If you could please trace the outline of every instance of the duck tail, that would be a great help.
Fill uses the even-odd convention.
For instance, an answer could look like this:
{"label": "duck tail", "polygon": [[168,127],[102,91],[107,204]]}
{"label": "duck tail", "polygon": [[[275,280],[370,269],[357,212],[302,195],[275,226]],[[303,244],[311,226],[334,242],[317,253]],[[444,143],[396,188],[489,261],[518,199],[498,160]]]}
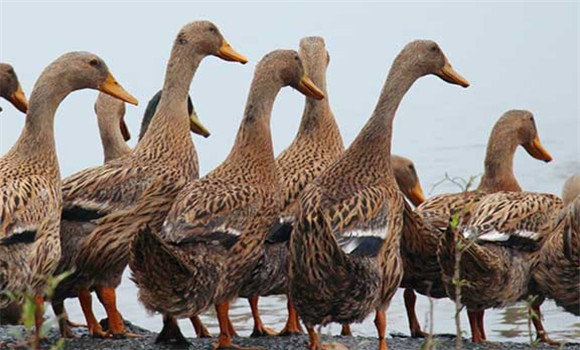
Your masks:
{"label": "duck tail", "polygon": [[193,289],[191,285],[192,277],[195,273],[178,247],[164,241],[160,238],[158,234],[152,231],[148,225],[137,232],[130,249],[130,258],[131,278],[139,290],[139,299],[148,310],[154,312],[169,313],[178,317],[189,313],[183,311],[189,307],[187,301],[192,299],[190,294]]}

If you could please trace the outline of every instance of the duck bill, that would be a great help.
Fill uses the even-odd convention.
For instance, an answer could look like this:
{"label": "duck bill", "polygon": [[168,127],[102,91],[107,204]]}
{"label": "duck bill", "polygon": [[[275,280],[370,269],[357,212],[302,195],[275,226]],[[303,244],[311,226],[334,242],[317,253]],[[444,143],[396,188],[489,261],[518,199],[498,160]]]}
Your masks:
{"label": "duck bill", "polygon": [[532,142],[524,145],[524,147],[529,154],[536,159],[541,160],[546,162],[550,162],[553,159],[549,152],[544,148],[540,141],[538,136],[536,136]]}
{"label": "duck bill", "polygon": [[243,55],[234,50],[227,41],[223,40],[222,46],[220,48],[216,56],[224,60],[234,62],[238,62],[244,64],[248,63],[248,59]]}
{"label": "duck bill", "polygon": [[121,118],[120,121],[120,130],[122,135],[125,142],[129,141],[131,139],[131,135],[129,130],[124,120],[124,118]]}
{"label": "duck bill", "polygon": [[446,59],[444,65],[437,74],[440,78],[449,83],[459,85],[465,88],[470,85],[468,81],[453,69],[450,63]]}
{"label": "duck bill", "polygon": [[24,92],[22,88],[19,83],[17,90],[10,96],[9,101],[20,111],[24,113],[26,113],[28,109],[28,102]]}
{"label": "duck bill", "polygon": [[425,199],[421,186],[419,182],[417,182],[417,184],[413,187],[409,193],[409,198],[415,207],[417,207],[422,203],[426,200]]}
{"label": "duck bill", "polygon": [[296,89],[306,96],[320,100],[324,99],[325,95],[324,94],[308,77],[304,76],[303,76],[300,81]]}
{"label": "duck bill", "polygon": [[190,115],[189,119],[190,123],[190,131],[194,133],[198,134],[206,138],[210,136],[210,133],[201,122],[198,117],[194,110],[194,112]]}
{"label": "duck bill", "polygon": [[98,90],[119,99],[123,101],[134,105],[138,105],[138,100],[126,91],[116,80],[110,73],[109,74],[106,80],[98,86]]}

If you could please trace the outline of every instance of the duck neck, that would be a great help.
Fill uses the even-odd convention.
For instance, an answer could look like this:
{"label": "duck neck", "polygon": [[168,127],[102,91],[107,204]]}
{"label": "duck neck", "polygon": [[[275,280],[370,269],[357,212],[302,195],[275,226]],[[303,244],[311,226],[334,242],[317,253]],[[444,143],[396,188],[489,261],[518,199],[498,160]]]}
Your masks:
{"label": "duck neck", "polygon": [[348,151],[348,157],[355,158],[361,169],[372,169],[373,175],[380,178],[388,177],[394,182],[394,176],[391,165],[391,143],[393,122],[396,111],[405,94],[416,80],[418,77],[402,67],[402,63],[395,60],[383,88],[377,104],[370,119],[356,138]]}
{"label": "duck neck", "polygon": [[317,100],[307,96],[301,121],[296,138],[300,143],[304,139],[315,139],[317,143],[327,141],[327,147],[331,147],[338,144],[342,150],[343,144],[339,129],[331,110],[326,89],[325,78],[323,77],[320,79],[313,79],[315,85],[323,91],[325,98],[321,100]]}
{"label": "duck neck", "polygon": [[236,169],[244,169],[244,175],[247,181],[259,185],[264,185],[275,181],[276,171],[270,126],[271,113],[275,99],[282,86],[271,79],[269,75],[257,73],[252,83],[243,118],[237,134],[236,140],[228,158],[224,163]]}
{"label": "duck neck", "polygon": [[138,146],[139,149],[153,147],[157,147],[161,144],[171,144],[166,140],[172,140],[184,138],[190,139],[189,132],[189,118],[187,108],[187,100],[189,88],[195,73],[205,55],[198,53],[192,55],[188,52],[181,52],[186,49],[181,45],[175,44],[166,71],[165,80],[162,91],[162,95],[156,112],[152,119],[147,132]]}
{"label": "duck neck", "polygon": [[513,170],[513,163],[514,155],[519,144],[513,134],[513,130],[496,125],[492,131],[488,143],[484,165],[484,173],[477,189],[489,193],[501,191],[522,191],[515,177]]}
{"label": "duck neck", "polygon": [[114,118],[113,122],[104,116],[98,116],[98,124],[104,152],[104,159],[105,163],[109,161],[120,157],[130,152],[131,149],[125,142],[120,131],[120,127],[118,118]]}
{"label": "duck neck", "polygon": [[56,71],[48,69],[42,73],[35,85],[29,101],[29,108],[23,130],[18,140],[9,153],[26,162],[31,162],[41,164],[44,171],[53,175],[59,177],[59,171],[54,138],[54,119],[56,111],[59,105],[72,89],[65,84],[66,80],[61,79],[61,75]]}

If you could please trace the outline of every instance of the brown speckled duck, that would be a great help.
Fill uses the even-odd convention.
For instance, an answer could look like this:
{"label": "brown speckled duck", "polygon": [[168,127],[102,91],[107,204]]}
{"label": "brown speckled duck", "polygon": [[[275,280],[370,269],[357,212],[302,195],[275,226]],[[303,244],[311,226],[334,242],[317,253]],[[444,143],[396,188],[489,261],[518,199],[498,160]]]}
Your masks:
{"label": "brown speckled duck", "polygon": [[[329,56],[322,37],[306,37],[301,40],[299,53],[305,69],[312,81],[327,97],[321,100],[307,96],[300,126],[294,141],[276,159],[277,172],[282,193],[281,222],[293,222],[292,209],[296,199],[302,190],[327,167],[335,161],[344,150],[342,139],[340,132],[329,105],[326,87],[326,72],[329,62]],[[287,294],[288,290],[287,266],[288,252],[288,242],[279,242],[267,240],[264,254],[254,270],[248,275],[240,292],[240,296],[248,298],[251,308],[254,321],[254,329],[251,336],[272,335],[276,333],[263,326],[257,306],[259,296]],[[301,332],[299,321],[290,299],[288,299],[288,320],[280,335],[291,335]]]}
{"label": "brown speckled duck", "polygon": [[291,86],[308,96],[320,99],[325,96],[306,76],[297,52],[290,50],[276,50],[266,55],[257,65],[240,127],[233,148],[224,162],[206,176],[190,183],[181,191],[165,221],[161,233],[143,229],[136,237],[131,250],[131,268],[134,280],[140,289],[139,298],[148,310],[160,312],[178,317],[196,315],[215,303],[220,327],[220,336],[215,348],[228,348],[232,346],[228,320],[229,301],[237,296],[243,281],[256,265],[263,254],[266,235],[280,216],[280,196],[270,128],[271,111],[278,92],[285,86]]}
{"label": "brown speckled duck", "polygon": [[[487,196],[481,200],[471,214],[469,221],[457,230],[450,226],[441,239],[438,251],[438,256],[441,267],[442,279],[449,296],[453,299],[456,294],[456,287],[453,282],[456,250],[458,245],[462,247],[459,278],[467,282],[461,286],[461,302],[467,309],[470,314],[470,324],[473,342],[485,342],[486,338],[483,323],[483,311],[488,308],[497,308],[512,304],[538,294],[533,288],[532,277],[532,269],[534,257],[546,237],[545,233],[553,222],[555,216],[563,207],[561,199],[554,195],[524,192],[498,192]],[[531,306],[539,317],[533,319],[539,341],[554,344],[543,329],[539,307],[543,301],[543,297],[537,297]]]}
{"label": "brown speckled duck", "polygon": [[[187,97],[190,84],[199,65],[206,56],[213,55],[229,61],[247,62],[246,58],[237,53],[230,47],[214,24],[207,21],[197,21],[186,25],[180,30],[174,42],[166,73],[163,91],[157,110],[145,136],[131,153],[111,161],[102,166],[88,169],[72,175],[63,190],[63,218],[72,221],[87,222],[98,219],[97,226],[83,243],[78,254],[75,273],[65,282],[77,285],[79,298],[91,334],[99,336],[105,335],[92,314],[91,308],[90,289],[95,288],[100,301],[105,307],[109,321],[108,335],[119,337],[127,335],[121,316],[117,309],[115,292],[129,259],[129,245],[137,229],[132,225],[149,225],[153,228],[161,224],[181,185],[198,177],[197,155],[189,131],[192,123],[204,137],[210,135],[198,120],[194,120],[187,114]],[[154,200],[165,205],[150,211],[144,209]],[[136,208],[143,208],[144,212],[138,213]]]}
{"label": "brown speckled duck", "polygon": [[290,285],[291,295],[299,315],[305,324],[310,338],[309,349],[323,348],[313,326],[335,322],[343,324],[362,321],[370,312],[377,311],[375,322],[379,338],[379,349],[386,349],[385,331],[386,325],[385,309],[399,286],[403,273],[403,268],[400,253],[400,245],[405,207],[409,207],[395,181],[391,163],[391,145],[392,125],[397,108],[405,94],[415,81],[425,75],[434,74],[446,81],[466,87],[468,82],[456,73],[437,44],[432,41],[417,40],[407,44],[394,61],[372,116],[352,144],[335,163],[325,170],[302,192],[297,203],[295,229],[290,238]]}
{"label": "brown speckled duck", "polygon": [[569,177],[565,184],[562,196],[564,208],[550,227],[546,239],[538,255],[537,261],[533,269],[533,277],[538,286],[539,290],[545,297],[555,300],[556,304],[562,307],[567,311],[580,317],[580,174]]}
{"label": "brown speckled duck", "polygon": [[[24,128],[18,140],[8,153],[0,159],[0,262],[0,295],[7,291],[33,294],[38,307],[35,317],[36,330],[34,340],[37,345],[43,314],[42,307],[47,280],[47,276],[52,276],[58,264],[61,253],[59,234],[61,205],[61,181],[54,140],[54,116],[59,103],[72,91],[88,88],[98,89],[131,103],[138,102],[122,88],[111,75],[105,63],[97,56],[84,52],[72,52],[59,57],[46,68],[38,79],[33,90]],[[0,297],[0,303],[5,303],[5,297]]]}
{"label": "brown speckled duck", "polygon": [[[418,175],[414,164],[410,159],[396,155],[391,155],[391,161],[395,179],[399,188],[404,195],[415,207],[420,205],[425,199]],[[343,324],[341,332],[341,335],[346,336],[352,335],[351,329],[349,324]]]}
{"label": "brown speckled duck", "polygon": [[[534,158],[547,162],[551,161],[552,157],[540,143],[538,133],[532,113],[524,110],[510,110],[503,114],[495,124],[489,137],[484,165],[484,173],[476,191],[437,195],[428,199],[416,209],[419,216],[413,213],[406,216],[407,222],[402,242],[402,251],[406,273],[400,286],[405,289],[404,297],[412,337],[424,336],[415,312],[416,291],[434,298],[445,298],[447,294],[441,280],[441,274],[436,253],[440,238],[450,219],[454,214],[459,212],[464,223],[468,221],[471,209],[488,194],[500,191],[522,191],[513,173],[513,158],[518,146],[522,146]],[[483,314],[476,317],[482,318]]]}
{"label": "brown speckled duck", "polygon": [[[28,108],[28,102],[26,98],[25,94],[20,84],[16,74],[13,68],[10,64],[4,63],[0,63],[0,96],[12,103],[15,108],[24,113],[26,113]],[[0,106],[0,112],[2,109]]]}
{"label": "brown speckled duck", "polygon": [[[94,108],[97,116],[105,163],[121,157],[131,152],[131,148],[126,143],[130,138],[129,130],[124,122],[125,108],[124,102],[100,92]],[[61,258],[55,274],[59,275],[73,270],[78,253],[84,242],[97,225],[92,221],[74,221],[61,219],[60,237],[62,252]],[[61,336],[67,338],[73,337],[70,327],[76,325],[69,321],[64,306],[64,299],[76,297],[78,287],[74,284],[74,280],[69,279],[60,283],[53,292],[51,301],[53,309],[58,318]],[[158,92],[149,102],[143,117],[140,139],[144,136],[146,130],[154,115],[162,92]],[[194,113],[193,105],[188,98],[188,114]],[[67,186],[70,177],[63,180],[63,186]]]}

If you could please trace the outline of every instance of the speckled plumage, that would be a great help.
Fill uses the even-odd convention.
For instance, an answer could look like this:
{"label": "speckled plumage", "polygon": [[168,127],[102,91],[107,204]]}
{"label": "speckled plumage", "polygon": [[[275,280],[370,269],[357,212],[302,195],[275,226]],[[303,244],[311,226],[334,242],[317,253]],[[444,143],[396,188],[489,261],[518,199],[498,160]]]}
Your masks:
{"label": "speckled plumage", "polygon": [[533,290],[532,277],[532,268],[534,255],[545,240],[547,230],[555,216],[562,208],[562,201],[556,195],[522,192],[499,192],[487,196],[478,204],[467,224],[457,232],[449,228],[441,240],[438,250],[438,258],[441,266],[443,282],[450,297],[454,299],[455,287],[453,283],[455,254],[458,239],[465,248],[461,256],[460,278],[467,282],[461,289],[461,301],[469,311],[480,311],[490,308],[504,307],[538,293]]}
{"label": "speckled plumage", "polygon": [[580,189],[580,176],[576,175],[567,180],[564,192],[564,201],[565,207],[552,224],[549,229],[546,240],[537,256],[537,260],[533,269],[533,277],[538,286],[539,291],[547,297],[553,300],[567,311],[575,315],[580,316],[580,197],[578,193]]}
{"label": "speckled plumage", "polygon": [[[405,93],[419,77],[429,74],[441,74],[443,69],[451,69],[445,57],[436,44],[430,41],[414,41],[406,46],[395,59],[373,115],[353,143],[336,162],[325,170],[302,192],[296,205],[296,223],[290,239],[290,289],[297,311],[310,332],[310,349],[320,349],[320,345],[312,326],[331,322],[346,323],[361,321],[372,311],[377,310],[376,324],[379,334],[379,348],[386,349],[384,312],[400,283],[403,273],[400,249],[404,209],[408,205],[396,184],[391,166],[391,144],[392,124],[396,110]],[[466,82],[453,71],[453,77],[446,80],[467,86]]]}

